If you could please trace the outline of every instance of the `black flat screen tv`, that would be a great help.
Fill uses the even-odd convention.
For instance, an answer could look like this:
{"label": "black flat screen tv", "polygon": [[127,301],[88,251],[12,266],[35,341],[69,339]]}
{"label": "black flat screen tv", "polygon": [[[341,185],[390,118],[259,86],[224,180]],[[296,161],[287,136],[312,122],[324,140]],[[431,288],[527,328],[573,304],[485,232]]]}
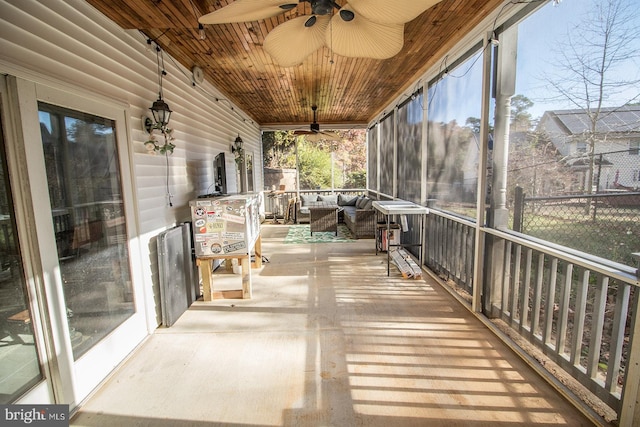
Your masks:
{"label": "black flat screen tv", "polygon": [[214,164],[215,192],[225,194],[227,193],[226,166],[225,161],[225,153],[221,152],[215,157]]}

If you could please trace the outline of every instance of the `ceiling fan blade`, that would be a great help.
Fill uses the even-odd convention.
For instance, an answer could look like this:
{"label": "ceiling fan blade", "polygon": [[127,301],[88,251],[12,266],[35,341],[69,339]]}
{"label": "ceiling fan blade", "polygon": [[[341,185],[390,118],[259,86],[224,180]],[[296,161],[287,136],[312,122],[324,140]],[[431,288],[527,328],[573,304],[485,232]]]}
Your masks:
{"label": "ceiling fan blade", "polygon": [[310,134],[305,136],[305,139],[310,142],[317,142],[321,139],[323,139],[317,134]]}
{"label": "ceiling fan blade", "polygon": [[425,11],[442,0],[396,0],[392,1],[386,0],[349,0],[349,5],[358,13],[370,20],[378,23],[387,24],[404,24],[414,19]]}
{"label": "ceiling fan blade", "polygon": [[312,133],[305,136],[305,139],[310,142],[329,141],[340,141],[341,139],[336,133],[332,132],[326,132],[322,131],[317,133]]}
{"label": "ceiling fan blade", "polygon": [[[263,46],[265,50],[273,59],[277,65],[284,67],[289,67],[297,65],[301,63],[311,54],[320,48],[325,45],[325,35],[330,19],[328,16],[320,16],[316,15],[312,17],[303,16],[292,19],[278,26],[269,33],[265,39]],[[316,19],[315,24],[308,27],[305,24],[312,18]]]}
{"label": "ceiling fan blade", "polygon": [[202,24],[220,24],[244,22],[256,21],[266,19],[280,14],[297,7],[299,1],[291,0],[237,0],[232,3],[222,8],[208,14],[202,16],[197,20]]}
{"label": "ceiling fan blade", "polygon": [[[382,24],[374,22],[355,12],[353,19],[349,21],[344,21],[339,13],[333,16],[331,23],[331,30],[326,33],[326,44],[337,54],[342,56],[378,59],[387,59],[394,56],[401,51],[404,43],[404,24]],[[351,10],[350,5],[346,5],[342,10]]]}
{"label": "ceiling fan blade", "polygon": [[322,139],[336,141],[342,140],[340,136],[337,132],[333,131],[322,131],[318,133],[320,134]]}

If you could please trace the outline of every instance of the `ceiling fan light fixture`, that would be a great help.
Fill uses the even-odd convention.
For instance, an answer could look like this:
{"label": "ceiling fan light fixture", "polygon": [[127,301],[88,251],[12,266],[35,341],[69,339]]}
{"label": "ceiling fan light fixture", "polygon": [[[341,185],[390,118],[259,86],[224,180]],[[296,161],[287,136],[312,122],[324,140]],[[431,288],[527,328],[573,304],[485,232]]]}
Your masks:
{"label": "ceiling fan light fixture", "polygon": [[348,22],[352,21],[355,17],[355,15],[353,11],[345,9],[341,9],[339,13],[342,20]]}
{"label": "ceiling fan light fixture", "polygon": [[287,11],[291,10],[297,7],[297,3],[292,3],[288,4],[280,5],[279,7],[284,10]]}
{"label": "ceiling fan light fixture", "polygon": [[339,141],[343,138],[335,131],[320,131],[320,125],[317,121],[317,114],[318,106],[314,104],[311,107],[313,114],[313,121],[310,125],[310,130],[298,130],[294,131],[294,136],[304,136],[307,141],[312,142],[319,142],[320,140],[331,141]]}
{"label": "ceiling fan light fixture", "polygon": [[311,5],[313,14],[320,15],[327,15],[331,14],[335,6],[333,1],[329,0],[311,0]]}
{"label": "ceiling fan light fixture", "polygon": [[[442,0],[345,0],[343,6],[334,0],[288,0],[236,0],[198,19],[201,24],[228,24],[264,20],[297,8],[299,3],[310,3],[313,16],[298,16],[275,27],[266,37],[263,44],[264,49],[272,58],[275,64],[284,67],[292,67],[300,64],[313,53],[324,46],[329,46],[333,52],[341,56],[356,58],[389,59],[400,52],[404,44],[404,24],[412,20]],[[332,31],[327,31],[330,21]],[[334,14],[334,10],[340,11]]]}
{"label": "ceiling fan light fixture", "polygon": [[310,130],[312,133],[316,133],[320,132],[320,126],[318,122],[317,121],[317,109],[318,109],[317,105],[312,105],[313,117],[313,121],[310,125]]}

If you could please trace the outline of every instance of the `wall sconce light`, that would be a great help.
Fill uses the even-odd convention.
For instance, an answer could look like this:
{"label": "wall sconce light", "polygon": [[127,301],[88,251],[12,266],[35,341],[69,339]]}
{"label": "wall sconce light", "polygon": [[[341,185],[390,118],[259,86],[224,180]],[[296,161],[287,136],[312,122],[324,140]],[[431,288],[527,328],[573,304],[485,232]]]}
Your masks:
{"label": "wall sconce light", "polygon": [[162,92],[160,92],[159,97],[153,104],[150,108],[154,118],[156,124],[161,128],[165,128],[168,124],[172,111],[169,107],[167,103],[162,99]]}
{"label": "wall sconce light", "polygon": [[172,111],[170,109],[168,105],[163,99],[163,76],[167,74],[164,68],[164,63],[161,50],[159,46],[156,46],[158,74],[158,99],[154,102],[150,108],[155,122],[155,126],[157,129],[164,130],[168,125]]}
{"label": "wall sconce light", "polygon": [[[149,135],[149,139],[145,142],[145,146],[149,152],[158,152],[162,154],[166,154],[173,153],[175,146],[172,142],[174,140],[173,133],[173,129],[168,128],[168,125],[172,111],[163,99],[163,91],[162,86],[163,76],[167,74],[161,65],[162,60],[161,59],[161,50],[156,46],[158,71],[158,99],[152,105],[150,109],[153,116],[153,120],[145,116],[142,123],[144,129]],[[158,130],[165,141],[158,142],[153,130]]]}
{"label": "wall sconce light", "polygon": [[234,142],[234,143],[231,147],[231,152],[237,156],[242,155],[243,149],[243,141],[239,135],[238,135]]}
{"label": "wall sconce light", "polygon": [[142,126],[143,130],[150,134],[152,132],[154,124],[152,119],[146,116],[142,116],[141,121],[142,119]]}
{"label": "wall sconce light", "polygon": [[235,160],[238,166],[242,165],[244,155],[243,142],[240,136],[238,135],[234,142],[231,146],[231,151],[235,156]]}

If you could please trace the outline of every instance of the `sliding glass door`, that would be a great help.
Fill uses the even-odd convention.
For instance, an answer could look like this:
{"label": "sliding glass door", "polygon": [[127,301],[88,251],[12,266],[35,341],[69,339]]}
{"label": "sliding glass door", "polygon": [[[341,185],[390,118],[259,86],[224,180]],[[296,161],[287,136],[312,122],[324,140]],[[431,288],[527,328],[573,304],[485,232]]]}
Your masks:
{"label": "sliding glass door", "polygon": [[[140,253],[137,236],[126,115],[126,107],[16,78],[7,78],[7,86],[13,97],[5,97],[12,123],[10,177],[16,177],[20,190],[14,190],[20,201],[14,215],[5,172],[4,188],[0,188],[0,328],[0,397],[8,402],[68,403],[73,410],[149,333],[143,300]],[[27,275],[21,274],[17,235],[25,239]],[[26,275],[29,293],[19,280]],[[14,216],[20,233],[14,232]],[[35,382],[39,385],[24,394]],[[34,341],[32,326],[37,333]]]}
{"label": "sliding glass door", "polygon": [[34,318],[29,302],[28,290],[26,283],[16,224],[16,217],[7,165],[4,132],[0,117],[0,404],[12,403],[28,390],[43,379],[43,375],[38,354],[39,349],[35,337],[32,318]]}
{"label": "sliding glass door", "polygon": [[129,264],[125,210],[122,198],[120,168],[115,137],[115,121],[39,102],[39,115],[52,219],[59,262],[74,360],[78,359],[135,312]]}

